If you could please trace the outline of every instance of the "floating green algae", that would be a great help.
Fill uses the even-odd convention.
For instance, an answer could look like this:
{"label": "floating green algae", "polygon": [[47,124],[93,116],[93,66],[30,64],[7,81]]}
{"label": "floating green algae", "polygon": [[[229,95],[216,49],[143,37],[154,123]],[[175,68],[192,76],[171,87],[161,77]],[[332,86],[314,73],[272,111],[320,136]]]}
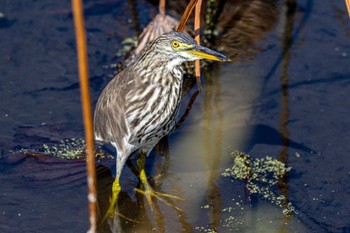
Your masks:
{"label": "floating green algae", "polygon": [[[242,197],[243,196],[232,197],[231,202],[226,204],[221,210],[222,214],[220,221],[220,227],[216,230],[211,225],[203,226],[197,226],[195,229],[200,232],[212,233],[221,232],[222,229],[226,232],[244,232],[249,225],[249,219],[247,223],[247,214],[253,210],[251,209],[247,209],[247,203],[246,198],[250,199],[254,195],[268,201],[274,205],[282,209],[282,216],[287,217],[295,213],[294,207],[283,194],[277,194],[279,182],[290,172],[291,168],[286,166],[286,164],[269,156],[262,158],[253,158],[246,154],[239,151],[235,151],[231,153],[233,161],[232,167],[225,169],[221,176],[230,178],[234,181],[240,180],[244,181],[246,188],[250,195]],[[208,209],[209,213],[213,211],[212,207],[208,204],[202,206],[202,209]],[[257,222],[265,220],[257,218]]]}
{"label": "floating green algae", "polygon": [[68,139],[62,140],[61,139],[59,144],[53,145],[43,144],[44,154],[48,154],[52,155],[56,157],[68,159],[81,159],[86,156],[85,155],[85,141],[82,139],[78,139],[72,138],[74,139]]}
{"label": "floating green algae", "polygon": [[[34,155],[38,154],[51,155],[60,158],[65,159],[84,160],[86,156],[85,149],[86,151],[86,144],[84,139],[78,138],[72,138],[68,139],[61,139],[59,144],[42,144],[42,148],[34,149],[20,149],[19,152],[21,153]],[[100,159],[105,158],[112,158],[114,157],[104,152],[98,148],[95,148],[95,157]]]}
{"label": "floating green algae", "polygon": [[253,159],[248,155],[238,151],[236,151],[231,154],[234,160],[234,165],[230,168],[228,168],[221,174],[225,177],[230,177],[234,179],[243,180],[246,182],[246,187],[250,194],[257,194],[264,199],[270,201],[271,203],[283,208],[283,213],[287,215],[295,213],[295,210],[293,206],[287,199],[283,194],[277,194],[273,191],[276,187],[281,179],[292,169],[284,164],[284,163],[267,155],[265,158],[257,158]]}

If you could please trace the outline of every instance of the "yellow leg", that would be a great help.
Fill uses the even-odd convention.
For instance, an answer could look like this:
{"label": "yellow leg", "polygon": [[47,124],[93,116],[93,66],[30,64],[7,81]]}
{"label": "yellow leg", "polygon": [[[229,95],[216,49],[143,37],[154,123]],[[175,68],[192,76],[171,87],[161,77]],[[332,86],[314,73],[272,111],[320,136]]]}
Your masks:
{"label": "yellow leg", "polygon": [[116,215],[117,215],[129,221],[138,222],[125,216],[118,212],[118,197],[121,190],[121,187],[118,179],[115,179],[112,186],[112,195],[110,199],[109,207],[106,213],[101,221],[101,225],[102,224],[109,218],[113,219]]}
{"label": "yellow leg", "polygon": [[141,190],[136,188],[135,190],[140,193],[146,196],[147,201],[152,208],[152,197],[154,197],[159,200],[172,207],[180,211],[181,211],[181,209],[175,206],[164,199],[163,197],[167,198],[171,198],[179,200],[183,200],[182,198],[172,195],[164,193],[157,192],[153,190],[153,189],[148,182],[147,177],[145,171],[145,162],[146,156],[143,152],[138,159],[137,161],[137,165],[140,173],[139,176],[141,183],[143,184],[144,190]]}
{"label": "yellow leg", "polygon": [[110,218],[114,217],[115,214],[117,214],[116,211],[116,207],[119,194],[121,190],[121,185],[120,187],[119,179],[115,179],[112,186],[112,195],[110,199],[110,202],[109,207],[101,222],[102,223],[106,221],[108,219],[106,218]]}

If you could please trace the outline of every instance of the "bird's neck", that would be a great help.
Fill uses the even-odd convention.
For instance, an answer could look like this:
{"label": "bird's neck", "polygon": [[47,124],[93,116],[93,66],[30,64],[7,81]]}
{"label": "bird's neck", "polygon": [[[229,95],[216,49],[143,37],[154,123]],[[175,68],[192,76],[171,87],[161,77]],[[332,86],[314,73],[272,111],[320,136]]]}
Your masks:
{"label": "bird's neck", "polygon": [[138,72],[141,79],[145,82],[150,82],[157,85],[161,84],[165,86],[172,84],[177,86],[182,84],[183,70],[181,66],[182,62],[178,59],[171,60],[167,59],[164,59],[164,57],[158,57],[154,54],[145,54],[136,62],[134,70]]}

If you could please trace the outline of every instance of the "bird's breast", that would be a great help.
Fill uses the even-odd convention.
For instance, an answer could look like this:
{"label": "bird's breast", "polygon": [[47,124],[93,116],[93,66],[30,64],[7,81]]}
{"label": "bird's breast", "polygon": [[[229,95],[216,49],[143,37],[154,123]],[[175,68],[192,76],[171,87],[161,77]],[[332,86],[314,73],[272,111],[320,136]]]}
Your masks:
{"label": "bird's breast", "polygon": [[[181,69],[174,69],[173,71],[163,75],[161,80],[156,83],[149,82],[134,98],[137,96],[142,97],[142,99],[138,98],[138,106],[130,107],[130,111],[127,112],[129,122],[134,136],[132,138],[136,139],[138,143],[143,144],[152,142],[157,143],[161,138],[167,134],[174,128],[181,98],[182,90],[182,70]],[[132,98],[130,103],[134,102]]]}

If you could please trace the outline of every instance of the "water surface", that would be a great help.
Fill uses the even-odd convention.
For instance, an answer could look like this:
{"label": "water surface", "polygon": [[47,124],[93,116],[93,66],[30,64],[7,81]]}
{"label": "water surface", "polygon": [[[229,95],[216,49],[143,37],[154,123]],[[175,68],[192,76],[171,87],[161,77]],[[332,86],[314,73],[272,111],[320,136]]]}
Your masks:
{"label": "water surface", "polygon": [[[223,232],[349,232],[350,207],[349,162],[348,157],[349,105],[348,96],[350,80],[349,53],[349,22],[343,1],[323,1],[299,0],[250,4],[248,8],[232,0],[220,9],[227,18],[218,16],[217,27],[222,36],[210,42],[213,49],[223,49],[235,61],[228,64],[208,64],[203,70],[203,91],[199,94],[185,123],[154,151],[148,161],[148,172],[155,182],[157,190],[180,196],[186,200],[174,203],[184,211],[182,213],[158,201],[159,209],[151,211],[146,204],[144,208],[140,207],[143,198],[135,195],[134,189],[139,182],[129,168],[124,169],[122,178],[123,190],[120,209],[140,222],[122,221],[121,228],[126,232],[196,232],[214,229]],[[0,107],[1,138],[0,189],[0,232],[85,232],[88,228],[88,215],[84,161],[63,159],[52,156],[27,156],[20,152],[20,148],[43,149],[43,144],[58,145],[61,139],[83,138],[73,24],[69,1],[51,2],[0,0],[0,39],[0,88],[2,103]],[[84,2],[88,39],[91,89],[94,103],[116,70],[110,66],[122,60],[122,56],[114,56],[125,47],[121,42],[125,39],[137,36],[158,11],[157,3],[146,1],[97,0]],[[233,161],[229,154],[236,150],[243,151],[255,159],[270,156],[287,164],[292,169],[281,183],[271,190],[277,195],[284,194],[295,208],[297,214],[290,216],[283,215],[282,208],[258,195],[250,195],[243,180],[226,178],[221,175],[224,169],[233,166]],[[115,171],[114,159],[106,158],[98,161],[99,202],[102,213],[108,203],[108,195]],[[178,19],[184,8],[174,1],[168,1],[168,12]],[[195,85],[186,95],[183,102],[184,108],[195,89]],[[102,230],[109,232],[107,224]]]}

